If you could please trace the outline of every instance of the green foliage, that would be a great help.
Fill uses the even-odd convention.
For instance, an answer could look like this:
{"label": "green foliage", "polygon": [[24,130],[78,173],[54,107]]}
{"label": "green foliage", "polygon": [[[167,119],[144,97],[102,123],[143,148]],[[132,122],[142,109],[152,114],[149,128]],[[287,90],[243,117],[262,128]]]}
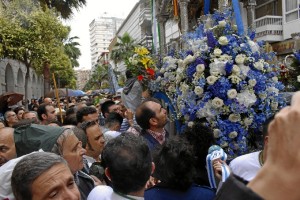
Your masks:
{"label": "green foliage", "polygon": [[108,65],[106,64],[104,65],[98,65],[96,66],[94,71],[91,76],[91,77],[85,85],[83,90],[95,90],[101,88],[108,88],[109,85],[105,85],[105,82],[108,82]]}

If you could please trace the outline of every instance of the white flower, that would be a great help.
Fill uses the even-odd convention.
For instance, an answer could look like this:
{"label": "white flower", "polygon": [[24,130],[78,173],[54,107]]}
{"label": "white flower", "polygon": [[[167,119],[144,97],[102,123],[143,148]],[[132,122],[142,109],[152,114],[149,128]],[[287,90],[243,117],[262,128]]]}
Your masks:
{"label": "white flower", "polygon": [[178,67],[183,68],[185,67],[183,60],[179,59],[178,62]]}
{"label": "white flower", "polygon": [[[272,79],[276,84],[278,81],[278,77],[274,76],[276,77],[272,77]],[[298,76],[297,79],[298,83],[299,81],[298,80]]]}
{"label": "white flower", "polygon": [[184,70],[184,68],[180,67],[178,67],[176,71],[177,74],[182,74]]}
{"label": "white flower", "polygon": [[267,98],[267,94],[265,93],[260,93],[259,96],[259,98],[263,100]]}
{"label": "white flower", "polygon": [[203,64],[198,64],[196,67],[196,71],[200,73],[202,73],[204,71],[205,67],[205,65]]}
{"label": "white flower", "polygon": [[272,102],[270,106],[271,106],[271,110],[275,111],[276,110],[278,109],[278,102]]}
{"label": "white flower", "polygon": [[277,88],[273,87],[268,87],[266,90],[270,93],[275,93],[276,97],[279,93],[279,90]]}
{"label": "white flower", "polygon": [[196,86],[194,90],[195,94],[199,96],[199,95],[203,94],[203,88],[199,86]]}
{"label": "white flower", "polygon": [[189,91],[189,86],[187,84],[183,83],[182,83],[180,87],[180,88],[183,93],[187,93],[188,89]]}
{"label": "white flower", "polygon": [[218,23],[220,27],[225,27],[226,25],[226,21],[224,20],[220,21]]}
{"label": "white flower", "polygon": [[165,68],[161,68],[160,71],[160,73],[165,73]]}
{"label": "white flower", "polygon": [[237,137],[238,133],[235,131],[229,133],[229,138],[233,139]]}
{"label": "white flower", "polygon": [[239,104],[243,105],[248,108],[252,106],[256,101],[257,99],[255,94],[254,93],[250,93],[250,91],[248,90],[246,90],[242,92],[237,94],[237,99],[239,103]]}
{"label": "white flower", "polygon": [[259,50],[259,45],[255,42],[251,40],[249,40],[248,43],[250,47],[252,52],[258,52]]}
{"label": "white flower", "polygon": [[233,84],[238,84],[241,80],[238,76],[234,75],[232,75],[227,78],[230,79]]}
{"label": "white flower", "polygon": [[228,40],[226,36],[221,36],[218,41],[220,45],[224,46],[228,44]]}
{"label": "white flower", "polygon": [[171,85],[168,87],[168,91],[171,92],[175,92],[176,89],[175,88],[173,85]]}
{"label": "white flower", "polygon": [[218,57],[221,56],[222,52],[222,50],[218,48],[216,48],[215,50],[214,48],[214,53],[213,54]]}
{"label": "white flower", "polygon": [[219,138],[221,135],[221,131],[219,129],[215,129],[214,128],[213,133],[214,138]]}
{"label": "white flower", "polygon": [[206,44],[202,44],[202,46],[201,44],[199,48],[200,50],[201,51],[207,51],[208,49],[208,45]]}
{"label": "white flower", "polygon": [[237,96],[237,92],[236,89],[231,89],[227,91],[227,95],[229,99],[233,99]]}
{"label": "white flower", "polygon": [[230,114],[228,118],[229,121],[234,122],[239,122],[241,120],[241,116],[238,114],[233,114],[235,113],[231,114]]}
{"label": "white flower", "polygon": [[250,67],[248,66],[246,66],[242,64],[240,66],[239,64],[240,71],[241,69],[240,77],[243,79],[245,79],[247,76],[250,69]]}
{"label": "white flower", "polygon": [[228,142],[224,141],[222,141],[220,145],[222,147],[220,148],[224,148],[228,147]]}
{"label": "white flower", "polygon": [[300,82],[300,75],[298,75],[297,78],[297,82]]}
{"label": "white flower", "polygon": [[254,63],[254,67],[257,69],[262,71],[264,68],[264,61],[262,59],[259,61]]}
{"label": "white flower", "polygon": [[245,118],[244,121],[245,126],[250,126],[252,124],[253,120],[252,118]]}
{"label": "white flower", "polygon": [[246,56],[243,54],[238,54],[235,59],[235,62],[238,64],[243,64],[245,60]]}
{"label": "white flower", "polygon": [[209,85],[212,85],[219,79],[215,76],[210,76],[206,78],[207,82]]}
{"label": "white flower", "polygon": [[219,60],[222,61],[227,61],[232,60],[232,56],[226,55],[228,54],[224,54],[220,56]]}
{"label": "white flower", "polygon": [[184,60],[183,62],[185,66],[186,65],[193,62],[195,59],[196,58],[191,55],[188,55]]}
{"label": "white flower", "polygon": [[240,73],[240,69],[238,65],[233,65],[232,72],[234,74],[238,75]]}
{"label": "white flower", "polygon": [[209,70],[211,75],[217,76],[220,75],[226,75],[225,66],[226,62],[219,61],[218,59],[214,59],[214,62],[210,63],[209,66],[210,70]]}
{"label": "white flower", "polygon": [[194,122],[190,121],[189,123],[188,121],[188,127],[192,128],[194,126]]}
{"label": "white flower", "polygon": [[248,81],[249,86],[254,87],[256,85],[257,81],[254,79],[252,79]]}
{"label": "white flower", "polygon": [[215,108],[219,108],[223,106],[224,105],[223,100],[217,97],[215,97],[212,101],[212,106]]}

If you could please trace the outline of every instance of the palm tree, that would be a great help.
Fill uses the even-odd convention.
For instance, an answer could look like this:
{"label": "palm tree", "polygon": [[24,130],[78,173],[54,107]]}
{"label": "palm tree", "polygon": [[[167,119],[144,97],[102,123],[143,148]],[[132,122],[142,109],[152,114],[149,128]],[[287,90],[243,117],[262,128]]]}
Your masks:
{"label": "palm tree", "polygon": [[135,41],[127,32],[121,37],[118,36],[118,41],[113,49],[111,54],[111,58],[114,62],[116,64],[126,60],[127,59],[134,54],[134,47],[136,46]]}
{"label": "palm tree", "polygon": [[78,60],[81,55],[80,49],[77,47],[81,45],[80,44],[73,40],[79,39],[79,37],[75,36],[67,39],[67,40],[64,44],[64,50],[66,54],[67,54],[71,61],[72,67],[79,67],[79,65]]}

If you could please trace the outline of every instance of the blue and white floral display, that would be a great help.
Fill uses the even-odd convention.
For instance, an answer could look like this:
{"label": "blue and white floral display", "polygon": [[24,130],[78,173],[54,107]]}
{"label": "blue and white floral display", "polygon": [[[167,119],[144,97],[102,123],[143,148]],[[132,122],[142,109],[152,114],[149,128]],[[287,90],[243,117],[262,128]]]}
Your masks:
{"label": "blue and white floral display", "polygon": [[260,126],[280,108],[284,106],[285,102],[280,93],[284,86],[277,78],[279,70],[278,66],[272,65],[270,61],[274,59],[275,53],[268,53],[264,52],[264,42],[253,42],[256,33],[249,31],[248,35],[238,35],[237,28],[234,24],[231,9],[222,13],[218,11],[211,15],[206,16],[194,32],[187,34],[185,41],[188,46],[188,50],[175,53],[164,58],[163,63],[157,74],[156,84],[159,85],[159,89],[167,94],[178,111],[178,118],[182,119],[184,126],[192,126],[195,120],[199,120],[204,122],[212,128],[214,136],[218,144],[228,152],[231,157],[246,153],[250,151],[248,144],[249,134],[250,130],[257,134],[261,133]]}

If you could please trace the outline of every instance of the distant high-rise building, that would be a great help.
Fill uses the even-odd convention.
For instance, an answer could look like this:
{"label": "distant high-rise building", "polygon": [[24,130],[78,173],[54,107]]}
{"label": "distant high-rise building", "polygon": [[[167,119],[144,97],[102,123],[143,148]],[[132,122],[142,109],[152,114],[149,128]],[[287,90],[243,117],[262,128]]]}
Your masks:
{"label": "distant high-rise building", "polygon": [[76,70],[75,72],[76,80],[77,78],[76,84],[76,88],[82,90],[90,78],[91,70],[81,69],[83,70]]}
{"label": "distant high-rise building", "polygon": [[119,18],[113,17],[102,16],[101,18],[95,19],[89,24],[90,42],[91,58],[91,62],[92,70],[93,70],[101,53],[107,51],[108,48],[111,41],[124,20]]}

